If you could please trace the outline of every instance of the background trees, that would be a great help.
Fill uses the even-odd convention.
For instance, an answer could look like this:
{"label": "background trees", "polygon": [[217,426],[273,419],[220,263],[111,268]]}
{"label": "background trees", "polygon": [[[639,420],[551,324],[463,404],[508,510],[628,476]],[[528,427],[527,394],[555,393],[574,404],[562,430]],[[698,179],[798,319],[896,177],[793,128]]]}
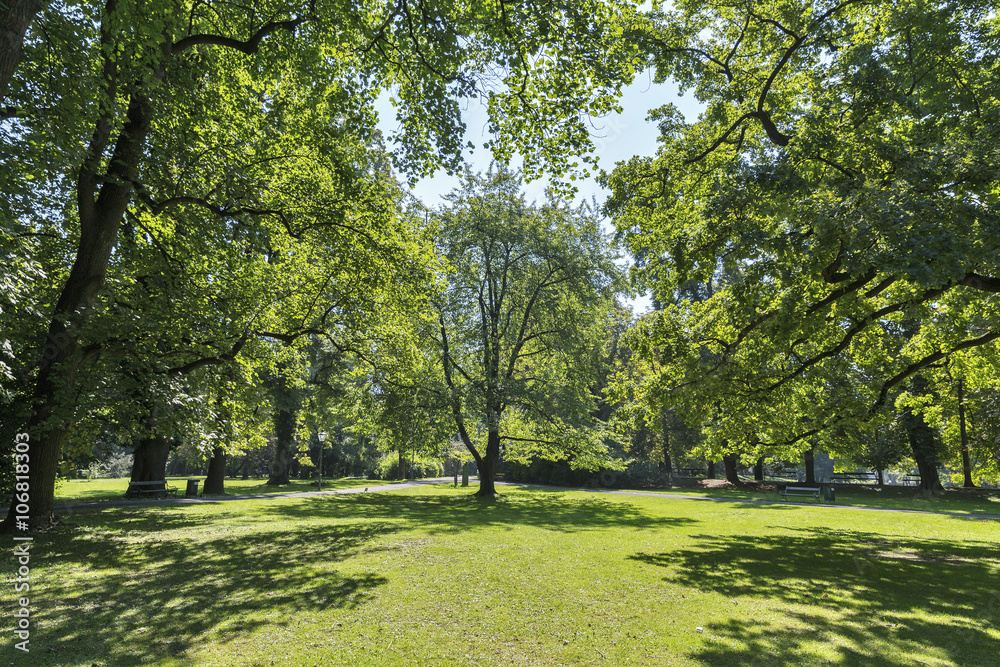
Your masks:
{"label": "background trees", "polygon": [[1000,290],[997,137],[1000,107],[988,90],[998,82],[998,31],[985,3],[963,1],[927,3],[781,2],[740,5],[683,1],[656,15],[638,38],[661,80],[669,76],[692,89],[707,106],[697,121],[689,121],[667,106],[654,112],[662,133],[657,157],[622,163],[606,181],[615,191],[607,207],[635,249],[651,254],[647,269],[663,301],[693,277],[703,282],[722,268],[735,278],[703,302],[684,298],[641,322],[634,339],[647,341],[642,352],[659,363],[659,379],[649,389],[670,405],[684,406],[693,421],[712,421],[711,436],[718,448],[755,431],[772,451],[800,451],[813,436],[894,410],[909,424],[911,448],[926,489],[936,488],[939,447],[927,437],[925,415],[943,389],[935,383],[935,368],[950,359],[993,358],[1000,331],[996,294]]}

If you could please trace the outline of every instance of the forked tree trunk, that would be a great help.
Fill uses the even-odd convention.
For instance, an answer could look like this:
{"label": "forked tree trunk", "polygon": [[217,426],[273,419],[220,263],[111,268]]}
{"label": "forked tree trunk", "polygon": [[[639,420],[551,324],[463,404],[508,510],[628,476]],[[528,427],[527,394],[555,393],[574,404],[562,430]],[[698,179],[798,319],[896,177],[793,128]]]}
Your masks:
{"label": "forked tree trunk", "polygon": [[[84,357],[77,339],[106,280],[108,261],[117,242],[119,228],[132,195],[132,186],[151,125],[152,106],[140,87],[131,93],[124,122],[105,167],[106,151],[116,126],[109,112],[98,120],[77,178],[77,209],[80,233],[74,262],[53,312],[43,350],[44,359],[36,377],[32,400],[32,414],[24,431],[30,436],[30,466],[28,475],[31,492],[27,519],[19,519],[15,501],[10,503],[8,514],[0,528],[4,532],[14,530],[18,522],[25,521],[32,526],[44,526],[54,521],[54,500],[55,482],[62,448],[72,416],[74,387]],[[109,61],[104,74],[112,100],[116,96],[114,64]],[[6,4],[5,12],[21,12],[22,0]],[[107,0],[107,15],[116,13],[117,0]],[[17,34],[17,25],[0,23],[0,30],[15,28],[10,34]],[[163,79],[164,69],[159,67],[152,75],[157,80]],[[102,24],[102,34],[110,34],[111,29]],[[0,13],[0,19],[11,16]]]}
{"label": "forked tree trunk", "polygon": [[217,445],[213,450],[213,455],[209,463],[206,477],[203,488],[203,495],[225,495],[224,484],[226,465],[226,453],[223,447]]}

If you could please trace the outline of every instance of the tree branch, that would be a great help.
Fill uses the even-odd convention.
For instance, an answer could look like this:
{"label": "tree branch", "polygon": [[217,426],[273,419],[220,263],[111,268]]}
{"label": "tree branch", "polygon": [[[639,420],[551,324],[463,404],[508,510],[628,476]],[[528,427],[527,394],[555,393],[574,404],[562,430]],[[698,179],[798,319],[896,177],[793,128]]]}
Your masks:
{"label": "tree branch", "polygon": [[[300,24],[307,20],[305,16],[285,21],[271,22],[264,25],[252,36],[248,39],[243,41],[224,36],[209,34],[202,34],[190,35],[174,43],[171,47],[171,54],[176,55],[186,50],[199,45],[209,45],[220,46],[233,49],[248,55],[252,55],[258,52],[261,43],[268,35],[280,30],[294,32]],[[309,14],[313,13],[315,9],[315,0],[311,0]]]}

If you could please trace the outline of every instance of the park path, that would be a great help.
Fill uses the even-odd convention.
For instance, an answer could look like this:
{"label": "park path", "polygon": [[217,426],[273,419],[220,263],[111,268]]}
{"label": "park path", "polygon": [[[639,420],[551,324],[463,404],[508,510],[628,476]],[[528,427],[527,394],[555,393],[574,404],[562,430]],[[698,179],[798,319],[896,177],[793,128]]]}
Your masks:
{"label": "park path", "polygon": [[[365,493],[404,489],[449,482],[453,478],[432,478],[426,479],[377,485],[363,486],[322,491],[232,495],[200,497],[168,497],[157,499],[138,499],[66,503],[57,503],[54,510],[76,510],[136,506],[140,507],[153,506],[218,503],[227,501],[282,498],[291,498]],[[6,508],[0,508],[0,511],[6,512]]]}
{"label": "park path", "polygon": [[[191,498],[184,497],[156,499],[101,501],[86,503],[57,504],[56,511],[66,511],[135,506],[154,506],[217,503],[226,501],[342,495],[391,491],[452,482],[452,477],[442,477],[405,482],[320,491],[203,497]],[[577,491],[613,495],[657,498],[667,500],[690,500],[720,503],[745,503],[765,505],[787,505],[880,512],[943,515],[976,520],[1000,520],[1000,515],[966,513],[962,512],[866,507],[859,506],[759,499],[735,498],[637,491],[552,486],[498,481],[496,486],[506,486],[561,491]],[[5,513],[6,508],[0,508]]]}
{"label": "park path", "polygon": [[744,503],[768,505],[790,505],[808,507],[819,507],[835,509],[848,509],[864,511],[919,514],[945,515],[968,519],[1000,520],[1000,515],[984,514],[976,514],[965,512],[886,508],[878,508],[850,505],[843,505],[790,501],[741,498],[730,498],[694,495],[621,490],[563,487],[518,483],[496,482],[497,486],[513,486],[525,488],[532,488],[569,491],[577,491],[615,495],[658,498],[665,499],[677,499],[729,503]]}

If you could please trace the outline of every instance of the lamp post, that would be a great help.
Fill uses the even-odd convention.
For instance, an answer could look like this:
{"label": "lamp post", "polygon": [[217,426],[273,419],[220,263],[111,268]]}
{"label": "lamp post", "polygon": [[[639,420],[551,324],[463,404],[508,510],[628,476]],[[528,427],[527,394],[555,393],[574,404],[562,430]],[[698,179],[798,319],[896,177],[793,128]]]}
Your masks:
{"label": "lamp post", "polygon": [[320,430],[317,435],[320,445],[319,468],[319,472],[317,486],[318,490],[322,489],[323,458],[324,443],[328,434],[324,430]]}

